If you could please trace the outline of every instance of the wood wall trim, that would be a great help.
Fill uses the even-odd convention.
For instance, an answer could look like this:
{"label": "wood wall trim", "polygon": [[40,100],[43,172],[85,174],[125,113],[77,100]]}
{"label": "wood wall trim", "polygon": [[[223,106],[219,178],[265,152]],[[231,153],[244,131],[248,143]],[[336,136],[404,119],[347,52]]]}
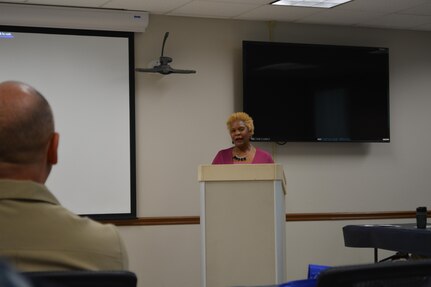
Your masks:
{"label": "wood wall trim", "polygon": [[[416,214],[415,211],[384,211],[380,212],[347,212],[325,213],[290,213],[286,214],[286,222],[309,221],[330,221],[353,220],[367,220],[390,219],[400,219],[415,218]],[[200,224],[200,216],[172,216],[170,217],[144,217],[133,219],[109,220],[100,220],[104,223],[110,223],[119,226],[137,226],[172,225],[189,225]],[[428,216],[431,215],[429,211]]]}
{"label": "wood wall trim", "polygon": [[173,216],[171,217],[142,217],[134,219],[130,219],[108,220],[101,220],[101,222],[106,223],[110,223],[119,226],[140,226],[145,225],[143,226],[164,225],[183,225],[200,224],[200,216]]}
{"label": "wood wall trim", "polygon": [[328,221],[353,220],[366,220],[389,219],[396,219],[411,218],[415,218],[416,214],[414,211],[384,211],[382,212],[348,212],[326,213],[291,213],[286,214],[286,221]]}

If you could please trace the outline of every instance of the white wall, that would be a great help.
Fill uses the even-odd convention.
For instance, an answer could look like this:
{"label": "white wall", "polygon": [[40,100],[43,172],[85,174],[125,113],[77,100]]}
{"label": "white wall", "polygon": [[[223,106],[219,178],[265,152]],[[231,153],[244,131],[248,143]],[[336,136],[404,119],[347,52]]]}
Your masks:
{"label": "white wall", "polygon": [[[217,150],[229,146],[230,142],[224,123],[229,113],[241,109],[241,40],[269,40],[269,30],[266,22],[219,20],[161,16],[151,16],[147,32],[136,35],[136,67],[144,67],[159,56],[164,32],[170,32],[164,55],[173,57],[172,67],[198,70],[196,75],[180,75],[136,74],[137,158],[137,197],[139,217],[199,215],[199,196],[197,178],[197,165],[210,163]],[[406,31],[289,24],[277,23],[273,31],[273,41],[390,47],[391,135],[391,144],[289,143],[282,146],[267,143],[258,145],[273,153],[276,161],[284,165],[288,180],[288,192],[286,205],[288,213],[315,212],[351,212],[412,210],[419,205],[427,205],[431,198],[430,154],[428,150],[431,142],[428,126],[431,121],[431,114],[427,111],[431,104],[431,38],[429,32],[414,32]],[[131,269],[139,275],[139,286],[200,286],[199,225],[182,226],[120,227],[130,255]],[[344,248],[341,229],[345,224],[360,223],[356,221],[314,222],[287,222],[287,280],[306,278],[307,263],[335,265],[373,261],[373,252],[369,249]]]}

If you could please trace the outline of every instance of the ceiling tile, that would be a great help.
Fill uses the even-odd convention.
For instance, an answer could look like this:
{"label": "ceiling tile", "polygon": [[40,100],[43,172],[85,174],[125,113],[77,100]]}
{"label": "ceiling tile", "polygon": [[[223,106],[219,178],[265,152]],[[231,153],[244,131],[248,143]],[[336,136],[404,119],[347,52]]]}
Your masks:
{"label": "ceiling tile", "polygon": [[380,17],[360,24],[363,26],[376,27],[396,28],[399,29],[408,29],[413,28],[417,26],[428,24],[430,23],[430,18],[425,16],[408,15],[396,14],[391,14],[384,17]]}
{"label": "ceiling tile", "polygon": [[57,0],[29,0],[26,2],[30,4],[51,5],[66,6],[87,7],[99,7],[108,2],[110,1],[108,0],[71,0],[67,1]]}
{"label": "ceiling tile", "polygon": [[359,23],[363,23],[370,20],[374,19],[383,15],[382,13],[378,12],[369,12],[350,10],[325,10],[307,17],[302,18],[295,22],[302,23],[309,23],[318,24],[318,23],[334,25],[355,25]]}
{"label": "ceiling tile", "polygon": [[407,14],[422,15],[426,15],[431,16],[431,3],[428,3],[416,6],[415,6],[411,8],[400,11],[399,14]]}
{"label": "ceiling tile", "polygon": [[370,11],[390,13],[402,10],[422,4],[430,1],[428,0],[354,0],[347,3],[336,7],[340,9],[349,9],[365,11]]}
{"label": "ceiling tile", "polygon": [[288,22],[293,21],[312,15],[321,11],[321,9],[317,8],[302,8],[296,7],[276,6],[266,5],[252,10],[237,17],[235,19],[252,20],[265,20],[280,21],[284,21]]}
{"label": "ceiling tile", "polygon": [[25,3],[28,1],[26,0],[14,0],[10,1],[0,1],[0,3],[4,2],[9,3]]}
{"label": "ceiling tile", "polygon": [[224,2],[208,1],[194,1],[192,2],[172,11],[169,15],[194,16],[213,17],[217,17],[230,18],[234,17],[258,7],[258,4],[241,4]]}
{"label": "ceiling tile", "polygon": [[213,2],[228,3],[247,4],[251,4],[264,5],[268,4],[269,5],[270,3],[276,1],[274,0],[194,0],[194,1]]}
{"label": "ceiling tile", "polygon": [[172,10],[190,2],[192,0],[168,0],[170,1],[162,0],[112,0],[103,6],[106,8],[113,8],[134,10],[147,11],[151,12],[155,14],[162,14],[170,12]]}

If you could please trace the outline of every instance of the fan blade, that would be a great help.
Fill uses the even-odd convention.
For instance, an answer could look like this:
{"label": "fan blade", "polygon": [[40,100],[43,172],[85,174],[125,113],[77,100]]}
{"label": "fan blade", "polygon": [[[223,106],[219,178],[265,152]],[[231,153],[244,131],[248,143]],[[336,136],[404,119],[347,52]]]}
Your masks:
{"label": "fan blade", "polygon": [[171,68],[171,73],[189,74],[196,73],[196,72],[197,71],[193,70],[177,69]]}
{"label": "fan blade", "polygon": [[161,68],[160,70],[159,66],[155,66],[157,67],[149,68],[136,68],[135,71],[138,72],[146,72],[159,73],[161,72]]}
{"label": "fan blade", "polygon": [[155,66],[157,67],[149,68],[136,68],[135,71],[140,72],[159,73],[165,75],[171,74],[172,73],[185,74],[189,74],[196,73],[196,71],[195,70],[191,70],[175,69],[168,66]]}
{"label": "fan blade", "polygon": [[165,75],[172,74],[170,73],[189,74],[196,73],[196,71],[194,70],[174,69],[169,65],[165,64],[163,65],[154,66],[153,68],[136,68],[135,71],[140,72],[144,72],[159,73]]}
{"label": "fan blade", "polygon": [[167,75],[173,73],[173,69],[168,65],[161,65],[151,68],[138,68],[134,71],[141,72],[158,73],[165,75]]}

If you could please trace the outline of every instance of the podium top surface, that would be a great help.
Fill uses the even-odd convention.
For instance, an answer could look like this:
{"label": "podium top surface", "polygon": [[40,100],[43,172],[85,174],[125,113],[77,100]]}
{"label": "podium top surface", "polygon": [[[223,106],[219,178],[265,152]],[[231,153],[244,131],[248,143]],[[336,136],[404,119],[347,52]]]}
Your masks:
{"label": "podium top surface", "polygon": [[211,181],[260,181],[264,180],[275,181],[282,181],[283,186],[285,189],[286,179],[282,165],[278,164],[227,164],[225,165],[200,165],[198,169],[198,181],[202,182]]}

